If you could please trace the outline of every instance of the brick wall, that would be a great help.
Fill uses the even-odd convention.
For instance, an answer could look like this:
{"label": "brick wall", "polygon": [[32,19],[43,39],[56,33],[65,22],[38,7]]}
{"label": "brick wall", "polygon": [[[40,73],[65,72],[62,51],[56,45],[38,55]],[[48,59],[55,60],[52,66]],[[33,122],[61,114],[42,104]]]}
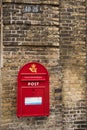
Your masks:
{"label": "brick wall", "polygon": [[61,59],[63,78],[63,93],[62,91],[63,99],[63,116],[64,130],[86,130],[87,128],[87,120],[86,116],[87,110],[87,98],[86,93],[87,89],[86,78],[86,38],[86,1],[84,0],[71,0],[73,1],[67,0],[63,0],[63,3],[61,0],[60,16],[61,22],[60,24],[61,28],[60,33],[61,37],[60,39],[61,45],[60,43],[61,49]]}
{"label": "brick wall", "polygon": [[[87,1],[86,1],[86,32],[87,32]],[[86,57],[87,57],[87,33],[86,33]],[[86,83],[87,83],[87,68],[86,68]],[[86,99],[87,99],[87,85],[86,85]],[[86,59],[86,67],[87,67],[87,59]],[[86,115],[87,115],[87,111],[86,111]],[[87,120],[87,116],[86,116],[86,120]],[[86,103],[87,104],[87,102]],[[86,100],[87,101],[87,100]]]}
{"label": "brick wall", "polygon": [[[61,87],[61,69],[59,61],[60,54],[59,49],[59,4],[58,0],[53,1],[49,0],[48,2],[46,1],[42,1],[37,0],[37,2],[28,1],[24,1],[24,3],[18,1],[10,3],[5,3],[5,1],[3,1],[3,55],[3,62],[2,75],[3,81],[2,86],[3,84],[2,91],[2,123],[2,130],[34,130],[57,130],[61,130],[62,128],[62,119],[61,92],[62,92]],[[21,67],[25,64],[33,61],[39,62],[41,63],[48,69],[50,77],[50,116],[48,117],[39,117],[17,118],[16,115],[16,110],[17,82],[17,75],[20,68]],[[37,12],[34,12],[35,7],[37,7]],[[30,10],[27,14],[27,9]]]}

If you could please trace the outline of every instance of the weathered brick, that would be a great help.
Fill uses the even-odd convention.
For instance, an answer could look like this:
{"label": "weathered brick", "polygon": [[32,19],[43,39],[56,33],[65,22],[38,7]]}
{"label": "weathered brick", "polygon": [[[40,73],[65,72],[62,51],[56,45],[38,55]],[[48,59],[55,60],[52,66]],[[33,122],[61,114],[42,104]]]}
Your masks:
{"label": "weathered brick", "polygon": [[[74,0],[70,1],[68,0],[67,1],[63,1],[63,2],[61,5],[60,19],[61,23],[61,30],[60,34],[61,38],[60,37],[61,43],[61,57],[63,77],[62,79],[63,83],[63,90],[62,88],[63,97],[62,97],[65,108],[63,108],[63,112],[64,112],[63,116],[64,124],[64,129],[66,130],[84,129],[86,130],[86,123],[87,117],[86,119],[87,108],[85,100],[86,81],[85,77],[86,73],[85,69],[86,65],[86,50],[85,46],[86,42],[86,30],[85,32],[86,27],[86,23],[85,19],[86,15],[86,11],[85,0],[81,1],[83,0],[76,1]],[[84,108],[80,107],[79,106],[82,101],[84,105],[85,103],[85,107]],[[80,121],[84,127],[85,128],[80,127]],[[82,87],[83,86],[85,87]],[[82,117],[84,118],[81,118]]]}

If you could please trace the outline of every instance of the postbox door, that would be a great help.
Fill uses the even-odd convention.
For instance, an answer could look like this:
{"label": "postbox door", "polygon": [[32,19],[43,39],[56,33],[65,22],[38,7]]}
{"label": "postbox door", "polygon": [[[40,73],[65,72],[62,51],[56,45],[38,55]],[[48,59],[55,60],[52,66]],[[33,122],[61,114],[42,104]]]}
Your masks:
{"label": "postbox door", "polygon": [[22,88],[22,93],[21,91],[22,97],[22,115],[25,116],[29,115],[32,116],[43,115],[44,113],[44,102],[45,104],[44,99],[44,88],[31,88],[25,87],[27,88]]}

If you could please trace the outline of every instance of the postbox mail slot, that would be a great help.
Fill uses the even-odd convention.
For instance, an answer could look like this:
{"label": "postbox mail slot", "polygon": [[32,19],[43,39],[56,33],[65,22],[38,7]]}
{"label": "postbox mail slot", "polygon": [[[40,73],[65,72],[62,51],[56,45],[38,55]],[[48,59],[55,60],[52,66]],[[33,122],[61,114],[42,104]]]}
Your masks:
{"label": "postbox mail slot", "polygon": [[43,76],[37,76],[39,75],[35,76],[26,76],[28,75],[24,76],[24,75],[20,78],[25,79],[42,79],[47,77]]}
{"label": "postbox mail slot", "polygon": [[21,81],[45,81],[47,79],[21,79]]}
{"label": "postbox mail slot", "polygon": [[[37,74],[37,73],[21,73],[21,75],[25,75],[32,76],[36,76]],[[46,75],[46,73],[39,73],[38,72],[38,76],[41,75]]]}

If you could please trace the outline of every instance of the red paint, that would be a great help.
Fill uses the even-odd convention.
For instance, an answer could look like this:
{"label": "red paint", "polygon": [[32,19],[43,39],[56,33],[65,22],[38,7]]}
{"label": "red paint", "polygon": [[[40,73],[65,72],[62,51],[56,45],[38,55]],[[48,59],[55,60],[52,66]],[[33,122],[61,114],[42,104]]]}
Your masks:
{"label": "red paint", "polygon": [[29,116],[48,116],[49,114],[49,78],[47,69],[42,65],[40,63],[32,62],[31,63],[25,64],[20,70],[18,74],[18,86],[17,91],[18,89],[17,94],[17,115],[18,117]]}

